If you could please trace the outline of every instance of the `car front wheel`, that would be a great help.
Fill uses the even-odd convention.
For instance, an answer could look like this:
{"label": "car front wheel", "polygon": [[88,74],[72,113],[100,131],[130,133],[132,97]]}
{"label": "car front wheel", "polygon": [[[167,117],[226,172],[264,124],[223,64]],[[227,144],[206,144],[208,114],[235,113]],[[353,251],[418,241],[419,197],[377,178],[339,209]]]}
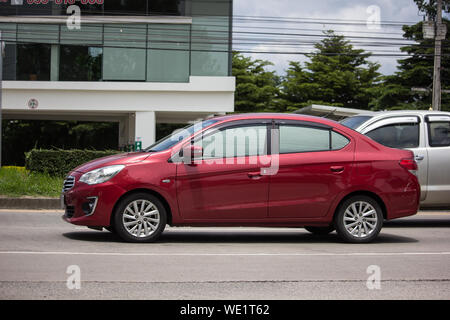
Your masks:
{"label": "car front wheel", "polygon": [[166,210],[159,199],[149,194],[143,193],[135,193],[122,199],[116,209],[114,219],[114,228],[118,235],[124,240],[130,242],[153,242],[157,240],[163,231],[165,227],[167,219],[166,214]]}
{"label": "car front wheel", "polygon": [[338,234],[344,241],[354,243],[365,243],[373,241],[378,235],[381,230],[383,223],[383,216],[381,207],[373,198],[366,196],[354,196],[344,201],[339,208],[334,220],[335,227]]}

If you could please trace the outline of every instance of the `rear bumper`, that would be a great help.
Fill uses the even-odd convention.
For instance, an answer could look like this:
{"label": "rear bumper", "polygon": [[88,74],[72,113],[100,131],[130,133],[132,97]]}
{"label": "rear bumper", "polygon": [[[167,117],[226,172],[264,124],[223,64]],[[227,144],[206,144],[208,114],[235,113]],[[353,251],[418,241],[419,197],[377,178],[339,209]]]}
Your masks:
{"label": "rear bumper", "polygon": [[387,220],[389,220],[403,217],[415,215],[419,211],[420,203],[421,189],[416,177],[414,175],[409,182],[403,190],[393,193],[386,194],[384,195],[390,203],[387,214]]}

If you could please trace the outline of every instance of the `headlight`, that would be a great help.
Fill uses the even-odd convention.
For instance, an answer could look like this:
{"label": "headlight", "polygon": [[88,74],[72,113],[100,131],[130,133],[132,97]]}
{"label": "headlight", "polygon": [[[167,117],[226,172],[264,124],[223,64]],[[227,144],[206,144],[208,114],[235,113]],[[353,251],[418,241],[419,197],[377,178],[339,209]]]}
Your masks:
{"label": "headlight", "polygon": [[79,181],[91,185],[103,183],[109,180],[122,170],[125,166],[123,165],[112,165],[114,166],[110,166],[97,169],[86,173],[82,175]]}

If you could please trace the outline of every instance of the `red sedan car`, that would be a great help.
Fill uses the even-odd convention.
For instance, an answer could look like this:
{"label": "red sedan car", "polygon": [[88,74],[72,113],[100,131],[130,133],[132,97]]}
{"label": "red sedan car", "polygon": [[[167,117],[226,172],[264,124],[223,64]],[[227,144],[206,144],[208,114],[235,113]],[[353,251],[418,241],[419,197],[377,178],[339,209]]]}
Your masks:
{"label": "red sedan car", "polygon": [[65,180],[62,196],[65,210],[64,218],[67,222],[100,230],[104,228],[116,233],[124,240],[134,242],[149,242],[157,240],[167,224],[174,226],[234,226],[303,227],[312,233],[325,234],[335,230],[344,241],[360,243],[372,241],[380,232],[384,221],[416,214],[419,205],[420,188],[416,175],[417,166],[411,151],[388,148],[336,122],[321,118],[288,114],[245,114],[213,118],[195,124],[159,141],[142,152],[122,154],[91,161],[73,170]]}

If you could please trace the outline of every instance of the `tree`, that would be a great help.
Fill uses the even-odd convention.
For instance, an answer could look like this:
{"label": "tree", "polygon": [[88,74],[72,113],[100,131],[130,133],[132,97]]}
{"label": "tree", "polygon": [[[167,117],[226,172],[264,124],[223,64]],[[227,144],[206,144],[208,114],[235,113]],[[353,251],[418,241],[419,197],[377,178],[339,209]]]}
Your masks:
{"label": "tree", "polygon": [[369,61],[370,54],[361,49],[356,49],[341,35],[336,35],[332,30],[325,32],[325,38],[314,46],[318,51],[308,55],[310,61],[305,63],[304,69],[299,62],[291,62],[282,85],[282,97],[285,102],[285,110],[288,111],[314,103],[354,108],[367,109],[373,93],[371,88],[378,83],[380,74],[378,72],[379,64]]}
{"label": "tree", "polygon": [[270,110],[272,102],[276,97],[278,93],[278,87],[279,79],[274,71],[267,71],[266,67],[273,64],[271,62],[263,60],[254,60],[250,57],[246,57],[239,53],[233,51],[232,62],[232,73],[236,78],[235,107],[235,112],[261,112]]}
{"label": "tree", "polygon": [[[434,39],[424,39],[422,29],[423,22],[410,26],[407,25],[403,26],[403,38],[415,41],[414,44],[402,47],[401,51],[411,56],[398,60],[398,71],[393,75],[384,77],[382,85],[373,89],[375,93],[375,98],[371,101],[370,105],[374,110],[395,109],[429,109],[432,105],[432,91],[434,59]],[[450,89],[450,49],[448,45],[450,38],[448,32],[446,38],[442,45],[441,70],[441,77],[442,89]],[[425,13],[430,19],[434,19],[436,15],[436,1],[432,0],[427,1],[421,0],[415,0],[419,10]],[[446,94],[442,94],[442,110],[450,110],[450,95]],[[412,91],[412,89],[417,87],[430,89],[428,92],[422,92]],[[444,1],[444,8],[447,12],[450,8],[450,1]],[[450,21],[443,18],[443,23],[446,23],[449,31],[450,29]]]}
{"label": "tree", "polygon": [[[435,0],[414,0],[414,1],[418,7],[419,11],[420,11],[426,14],[431,20],[435,20],[437,12],[437,1]],[[446,12],[450,12],[450,0],[444,0],[442,1],[443,5],[443,10]]]}

